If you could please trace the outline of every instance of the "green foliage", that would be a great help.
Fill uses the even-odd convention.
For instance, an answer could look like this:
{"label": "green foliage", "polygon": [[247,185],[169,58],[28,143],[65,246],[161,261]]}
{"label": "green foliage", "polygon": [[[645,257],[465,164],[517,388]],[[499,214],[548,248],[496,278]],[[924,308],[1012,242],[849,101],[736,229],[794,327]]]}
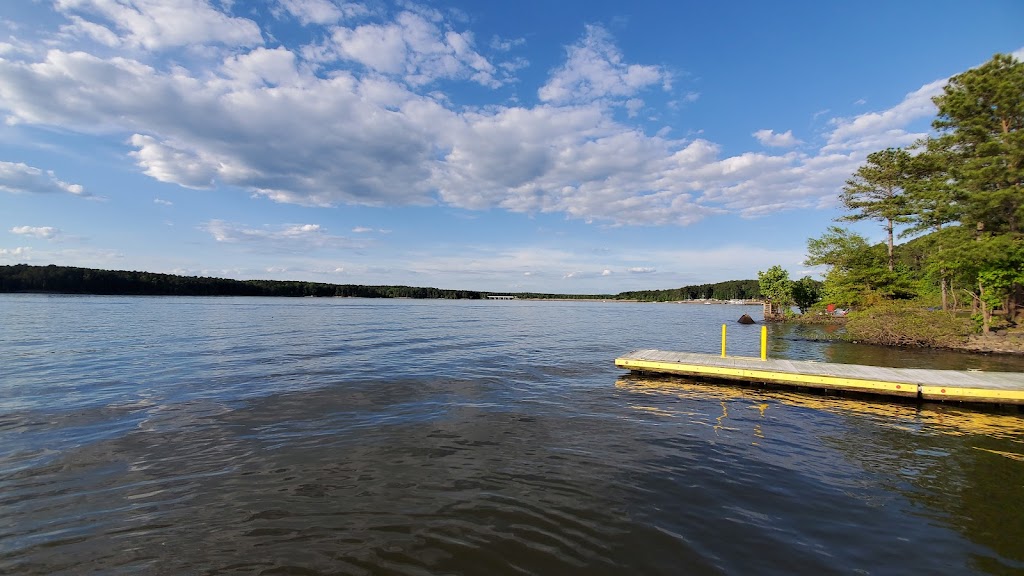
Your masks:
{"label": "green foliage", "polygon": [[409,298],[441,298],[478,299],[484,296],[481,292],[400,286],[383,286],[339,285],[323,283],[292,281],[250,280],[244,281],[216,278],[182,276],[131,271],[116,271],[56,266],[32,266],[21,264],[12,266],[0,266],[0,292],[45,292],[81,294],[216,296],[273,296],[300,297],[304,296],[386,298],[402,297]]}
{"label": "green foliage", "polygon": [[845,325],[845,338],[857,342],[895,346],[915,346],[946,347],[955,346],[965,341],[971,332],[970,321],[947,312],[926,309],[915,303],[907,302],[886,302],[861,311],[850,312]]}
{"label": "green foliage", "polygon": [[913,172],[911,156],[906,150],[889,148],[868,155],[866,164],[862,165],[846,183],[840,198],[844,206],[853,213],[842,217],[841,220],[854,221],[869,219],[881,221],[887,233],[888,261],[888,269],[893,271],[894,263],[893,233],[895,224],[909,222],[909,203],[904,191],[911,179]]}
{"label": "green foliage", "polygon": [[911,178],[905,185],[907,208],[906,220],[910,225],[901,232],[900,237],[910,236],[939,229],[961,219],[964,203],[964,190],[954,178],[952,167],[956,158],[948,140],[927,138],[914,146],[921,153],[912,157],[910,167]]}
{"label": "green foliage", "polygon": [[[982,329],[988,332],[993,315],[1000,310],[1006,322],[1014,322],[1024,294],[1024,239],[1024,65],[1009,55],[996,55],[988,63],[951,78],[941,95],[933,99],[939,111],[933,125],[939,134],[916,144],[912,150],[889,149],[873,153],[846,184],[841,199],[850,212],[843,220],[877,219],[884,222],[890,239],[882,252],[861,237],[833,226],[822,238],[808,240],[808,264],[829,266],[823,289],[825,300],[842,306],[865,307],[908,298],[926,298],[945,307],[969,304],[980,311]],[[900,247],[892,243],[892,226],[901,223],[909,224],[902,236],[918,236]]]}
{"label": "green foliage", "polygon": [[813,279],[809,276],[805,276],[792,284],[792,294],[794,302],[803,315],[806,311],[821,300],[822,287],[822,283]]}
{"label": "green foliage", "polygon": [[677,289],[661,290],[651,290],[623,292],[615,296],[618,299],[651,302],[665,302],[708,299],[715,300],[741,300],[756,299],[761,297],[757,280],[734,280],[710,284],[686,286]]}
{"label": "green foliage", "polygon": [[885,299],[905,299],[916,297],[915,284],[912,280],[912,272],[907,266],[901,265],[888,270],[886,248],[882,245],[870,245],[864,237],[843,228],[833,226],[820,238],[808,239],[808,257],[804,264],[812,266],[824,265],[830,267],[825,276],[821,297],[824,301],[844,308],[864,306]]}
{"label": "green foliage", "polygon": [[779,265],[774,265],[766,271],[758,271],[758,281],[761,295],[770,301],[770,316],[784,316],[789,306],[793,304],[793,283],[789,277],[789,273]]}
{"label": "green foliage", "polygon": [[942,133],[939,140],[941,147],[950,152],[950,174],[964,190],[962,223],[989,232],[1022,232],[1024,221],[1024,194],[1021,187],[1024,180],[1024,64],[1009,55],[997,55],[987,63],[951,78],[945,87],[943,95],[933,98],[939,113],[932,125]]}

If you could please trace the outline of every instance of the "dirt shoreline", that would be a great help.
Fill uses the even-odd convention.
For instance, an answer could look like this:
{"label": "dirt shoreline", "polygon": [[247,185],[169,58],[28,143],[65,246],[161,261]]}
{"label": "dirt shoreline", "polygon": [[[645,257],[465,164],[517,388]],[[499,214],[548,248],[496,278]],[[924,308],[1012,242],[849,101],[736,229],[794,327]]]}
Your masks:
{"label": "dirt shoreline", "polygon": [[996,333],[988,335],[973,335],[962,345],[951,349],[962,351],[990,354],[1004,354],[1024,356],[1024,331],[1017,330],[1012,332]]}

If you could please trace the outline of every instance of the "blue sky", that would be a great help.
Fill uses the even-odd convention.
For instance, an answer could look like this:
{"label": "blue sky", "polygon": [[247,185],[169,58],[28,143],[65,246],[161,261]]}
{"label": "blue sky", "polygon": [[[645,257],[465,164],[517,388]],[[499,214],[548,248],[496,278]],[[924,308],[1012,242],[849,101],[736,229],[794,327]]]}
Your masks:
{"label": "blue sky", "polygon": [[[776,263],[801,276],[807,238],[818,236],[841,214],[836,199],[844,182],[871,151],[909,144],[927,133],[935,111],[931,101],[949,77],[985,62],[995,53],[1024,54],[1024,1],[694,2],[523,1],[511,2],[343,2],[339,0],[20,0],[0,3],[0,240],[0,263],[54,264],[199,275],[509,291],[612,293],[748,278]],[[881,241],[881,227],[863,222],[856,230]]]}

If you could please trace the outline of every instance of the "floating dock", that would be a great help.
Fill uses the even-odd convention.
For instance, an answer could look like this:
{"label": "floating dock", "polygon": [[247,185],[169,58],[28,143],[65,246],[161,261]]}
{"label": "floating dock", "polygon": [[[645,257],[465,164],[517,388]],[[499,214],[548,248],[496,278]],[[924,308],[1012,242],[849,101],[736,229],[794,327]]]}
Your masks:
{"label": "floating dock", "polygon": [[858,365],[740,357],[721,357],[717,355],[653,350],[637,350],[614,360],[616,366],[640,373],[681,375],[709,379],[741,381],[752,383],[767,383],[788,386],[863,393],[941,401],[955,401],[992,404],[1024,404],[1024,373],[892,368]]}

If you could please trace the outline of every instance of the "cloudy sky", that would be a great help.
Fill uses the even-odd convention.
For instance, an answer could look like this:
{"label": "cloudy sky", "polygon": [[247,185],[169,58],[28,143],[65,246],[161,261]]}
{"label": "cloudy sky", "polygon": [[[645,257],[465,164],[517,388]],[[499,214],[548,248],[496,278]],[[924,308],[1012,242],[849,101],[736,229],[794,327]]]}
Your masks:
{"label": "cloudy sky", "polygon": [[[931,101],[948,79],[1002,52],[1024,55],[1024,2],[925,0],[844,2],[523,0],[513,2],[277,0],[9,0],[0,8],[0,263],[54,264],[200,275],[509,291],[606,293],[748,278],[777,262],[800,276],[807,238],[820,235],[838,214],[837,194],[868,152],[911,143],[927,133],[935,111]],[[866,223],[856,230],[881,241],[882,228]]]}

